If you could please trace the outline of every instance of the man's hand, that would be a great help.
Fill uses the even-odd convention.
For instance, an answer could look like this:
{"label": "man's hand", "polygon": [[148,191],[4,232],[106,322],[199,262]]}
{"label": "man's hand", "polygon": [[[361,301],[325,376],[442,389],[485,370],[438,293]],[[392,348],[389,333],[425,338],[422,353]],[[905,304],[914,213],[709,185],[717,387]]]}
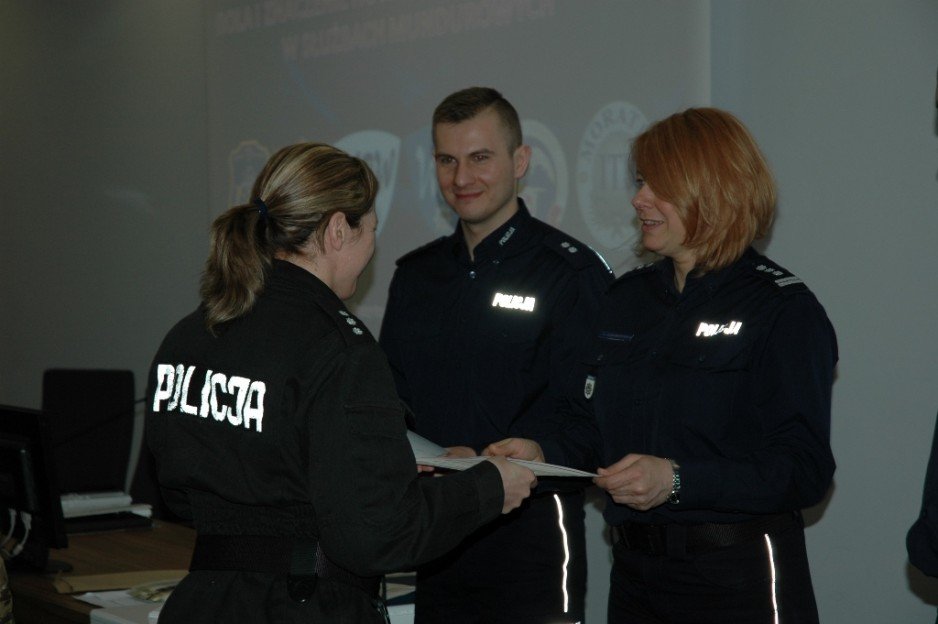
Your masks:
{"label": "man's hand", "polygon": [[506,514],[520,506],[523,500],[529,496],[531,489],[537,485],[537,481],[533,472],[529,469],[513,463],[502,457],[491,457],[488,461],[494,463],[501,474],[504,493],[504,501],[502,513]]}
{"label": "man's hand", "polygon": [[629,454],[607,468],[598,468],[599,476],[593,479],[595,484],[610,494],[616,503],[624,504],[637,510],[645,511],[665,503],[671,491],[673,482],[673,469],[668,459],[638,454]]}
{"label": "man's hand", "polygon": [[482,455],[508,457],[525,460],[543,462],[545,461],[542,449],[538,443],[530,439],[518,438],[508,438],[489,445],[482,451]]}

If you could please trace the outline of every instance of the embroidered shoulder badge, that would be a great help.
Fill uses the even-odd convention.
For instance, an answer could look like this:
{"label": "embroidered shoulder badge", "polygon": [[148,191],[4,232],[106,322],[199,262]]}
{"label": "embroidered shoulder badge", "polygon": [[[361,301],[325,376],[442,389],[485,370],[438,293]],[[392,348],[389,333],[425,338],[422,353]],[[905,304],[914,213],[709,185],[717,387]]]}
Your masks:
{"label": "embroidered shoulder badge", "polygon": [[361,336],[364,334],[364,330],[359,326],[359,321],[355,318],[348,312],[346,310],[340,309],[337,313],[344,319],[346,324],[350,327],[353,334],[357,336]]}
{"label": "embroidered shoulder badge", "polygon": [[800,278],[776,267],[769,266],[765,264],[760,264],[755,267],[755,270],[774,278],[774,282],[777,286],[782,287],[803,283],[803,282]]}
{"label": "embroidered shoulder badge", "polygon": [[584,396],[587,400],[591,399],[594,393],[595,389],[596,379],[594,375],[587,375],[584,386]]}

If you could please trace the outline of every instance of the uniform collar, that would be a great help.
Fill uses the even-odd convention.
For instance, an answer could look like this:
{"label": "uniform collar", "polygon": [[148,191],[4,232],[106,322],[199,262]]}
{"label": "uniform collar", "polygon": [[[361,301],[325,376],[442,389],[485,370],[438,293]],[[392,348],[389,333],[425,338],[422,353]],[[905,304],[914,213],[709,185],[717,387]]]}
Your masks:
{"label": "uniform collar", "polygon": [[290,262],[278,259],[273,259],[271,271],[265,287],[266,290],[302,291],[311,294],[318,302],[327,304],[331,307],[343,307],[344,305],[337,295],[322,281],[318,277],[306,270]]}
{"label": "uniform collar", "polygon": [[[529,226],[533,219],[523,200],[518,196],[518,210],[510,219],[478,243],[474,250],[474,262],[478,263],[503,257],[526,248],[525,242],[529,241],[535,230]],[[454,251],[459,259],[469,263],[469,255],[464,233],[461,228],[461,223],[457,222],[456,229],[453,235],[454,243]]]}
{"label": "uniform collar", "polygon": [[711,298],[718,289],[751,262],[759,255],[752,247],[748,247],[740,258],[729,265],[717,270],[695,275],[693,271],[688,275],[683,292],[678,293],[674,284],[674,270],[673,261],[669,258],[658,264],[659,274],[666,283],[667,291],[676,298],[681,297],[685,298],[703,296]]}

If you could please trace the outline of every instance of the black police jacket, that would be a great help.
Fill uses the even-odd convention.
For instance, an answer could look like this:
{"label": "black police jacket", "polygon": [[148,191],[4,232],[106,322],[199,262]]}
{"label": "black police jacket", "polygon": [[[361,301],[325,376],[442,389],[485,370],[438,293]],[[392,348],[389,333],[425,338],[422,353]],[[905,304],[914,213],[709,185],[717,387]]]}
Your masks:
{"label": "black police jacket", "polygon": [[386,359],[369,332],[324,283],[300,267],[277,260],[270,272],[263,292],[249,314],[220,326],[217,338],[206,330],[201,310],[185,318],[169,332],[156,355],[148,379],[146,433],[158,464],[159,479],[175,513],[193,519],[198,533],[222,535],[264,535],[319,540],[328,558],[357,575],[371,576],[412,567],[446,552],[472,531],[500,514],[504,496],[497,468],[489,463],[446,479],[418,479],[412,451],[407,440],[403,412]]}
{"label": "black police jacket", "polygon": [[835,333],[822,307],[800,279],[749,248],[739,260],[726,268],[687,279],[683,293],[676,292],[670,259],[630,271],[617,280],[604,298],[597,333],[579,368],[579,391],[572,406],[595,414],[603,433],[605,466],[632,452],[675,459],[681,466],[680,501],[643,512],[609,501],[604,516],[613,526],[628,521],[665,523],[738,522],[763,514],[797,510],[819,502],[830,486],[835,464],[829,444],[831,391],[837,352]]}
{"label": "black police jacket", "polygon": [[611,280],[611,274],[601,259],[585,245],[530,216],[522,201],[517,214],[476,246],[471,260],[459,224],[455,232],[400,258],[392,283],[379,341],[388,355],[400,395],[414,411],[417,432],[443,446],[470,446],[478,452],[491,443],[507,437],[524,437],[539,441],[547,461],[592,470],[596,469],[600,444],[593,417],[558,411],[578,350],[588,334],[586,327],[597,311],[598,297]]}

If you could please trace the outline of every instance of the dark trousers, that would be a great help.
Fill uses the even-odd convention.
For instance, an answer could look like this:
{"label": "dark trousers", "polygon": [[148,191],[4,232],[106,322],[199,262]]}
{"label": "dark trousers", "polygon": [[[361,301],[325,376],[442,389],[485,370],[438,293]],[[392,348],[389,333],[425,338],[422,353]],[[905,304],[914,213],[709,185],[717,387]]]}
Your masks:
{"label": "dark trousers", "polygon": [[818,623],[818,614],[807,561],[803,529],[798,525],[775,535],[698,554],[653,555],[627,549],[622,542],[614,544],[608,612],[608,624],[776,624]]}
{"label": "dark trousers", "polygon": [[[415,624],[560,624],[582,622],[586,581],[586,563],[583,497],[581,493],[558,495],[542,494],[525,502],[521,509],[505,516],[475,533],[453,552],[418,569],[415,603]],[[561,528],[557,502],[561,500],[563,524]]]}

